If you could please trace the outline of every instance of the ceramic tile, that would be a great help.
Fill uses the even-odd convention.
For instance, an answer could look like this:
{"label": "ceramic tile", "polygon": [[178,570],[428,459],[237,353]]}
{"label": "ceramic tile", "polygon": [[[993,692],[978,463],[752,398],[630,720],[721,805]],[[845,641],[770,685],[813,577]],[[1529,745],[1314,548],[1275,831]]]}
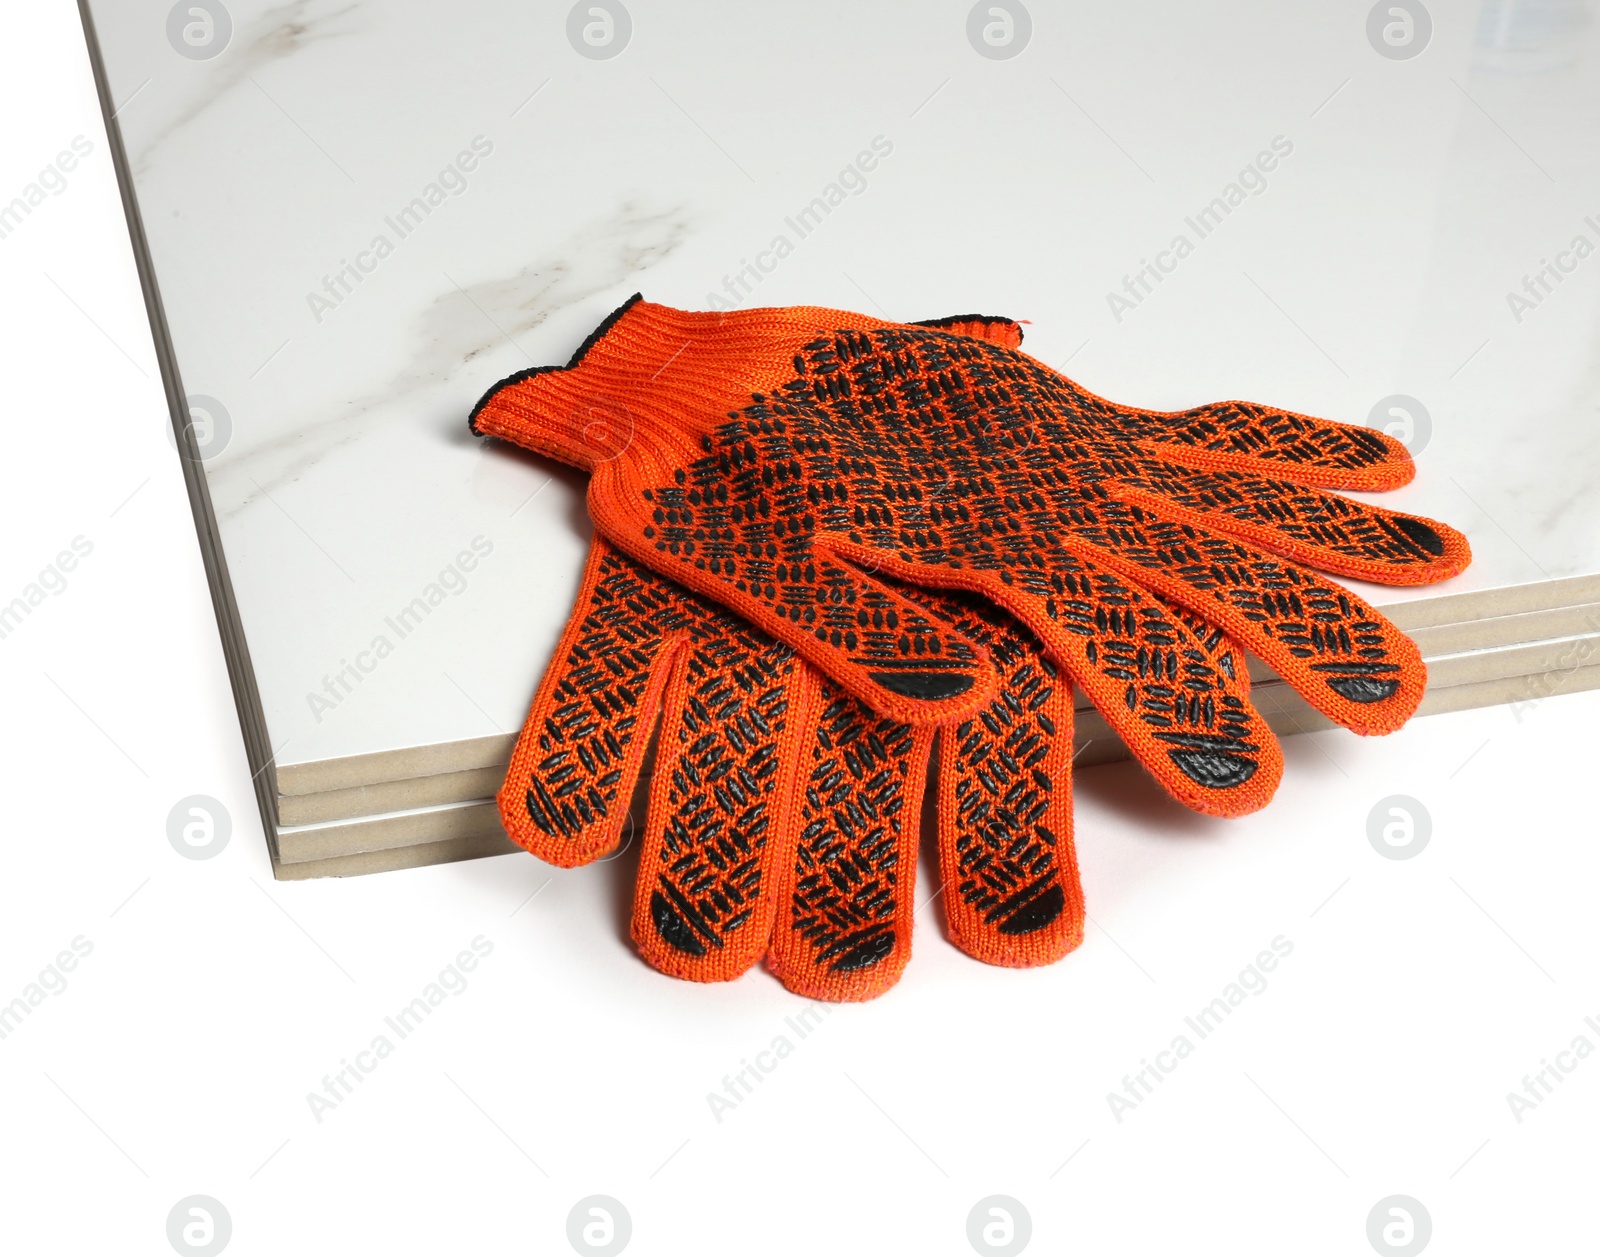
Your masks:
{"label": "ceramic tile", "polygon": [[568,44],[562,11],[491,0],[472,5],[229,2],[231,39],[218,57],[189,60],[168,43],[166,2],[95,0],[92,6],[184,391],[226,418],[228,436],[203,465],[271,746],[286,776],[350,757],[416,756],[513,734],[566,616],[589,535],[579,475],[465,431],[465,414],[487,386],[514,369],[564,360],[601,317],[635,289],[674,305],[816,303],[912,319],[975,309],[1029,318],[1027,348],[1105,396],[1165,409],[1236,395],[1363,423],[1382,399],[1405,395],[1421,474],[1387,503],[1453,521],[1471,536],[1477,562],[1447,586],[1362,591],[1383,605],[1530,588],[1600,574],[1599,259],[1572,252],[1579,237],[1600,248],[1600,51],[1594,26],[1555,36],[1525,66],[1478,29],[1475,5],[1436,3],[1429,50],[1411,62],[1380,58],[1349,11],[1266,7],[1032,5],[1032,42],[1013,60],[987,60],[969,47],[959,11],[919,5],[633,5],[631,42],[615,59],[589,60]]}

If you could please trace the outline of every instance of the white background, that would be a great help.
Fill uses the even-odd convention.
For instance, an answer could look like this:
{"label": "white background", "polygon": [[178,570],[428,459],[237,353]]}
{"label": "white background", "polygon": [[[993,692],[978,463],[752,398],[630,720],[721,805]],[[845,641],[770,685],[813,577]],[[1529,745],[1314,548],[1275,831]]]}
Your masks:
{"label": "white background", "polygon": [[[1594,694],[1425,720],[1378,742],[1335,733],[1289,739],[1285,785],[1267,813],[1228,823],[1184,814],[1127,764],[1080,774],[1077,836],[1092,921],[1084,947],[1056,967],[1023,973],[983,968],[943,941],[936,899],[920,911],[918,952],[900,986],[876,1003],[829,1012],[803,1042],[784,1023],[805,1007],[761,971],[719,988],[682,985],[648,970],[625,942],[629,860],[565,873],[517,856],[366,878],[280,885],[273,882],[75,10],[61,1],[9,8],[0,62],[0,202],[10,200],[79,134],[94,144],[89,159],[0,245],[0,402],[7,420],[0,603],[20,593],[79,535],[93,551],[0,646],[7,818],[0,891],[0,1004],[21,996],[77,937],[93,949],[0,1043],[0,1245],[6,1252],[168,1253],[168,1211],[194,1193],[220,1201],[233,1221],[229,1253],[564,1253],[568,1210],[593,1192],[620,1199],[634,1220],[630,1253],[967,1252],[966,1215],[981,1197],[1004,1193],[1030,1212],[1035,1252],[1368,1253],[1367,1214],[1394,1193],[1423,1202],[1437,1254],[1592,1251],[1600,1054],[1582,1061],[1517,1122],[1505,1097],[1581,1034],[1600,1048],[1600,976],[1595,927]],[[1106,1100],[1134,1072],[1280,934],[1294,948],[1269,979],[1120,1123]],[[319,1121],[306,1100],[479,935],[493,950],[440,1009]],[[167,840],[168,812],[192,794],[215,796],[232,816],[232,839],[215,859],[184,859]],[[1384,859],[1368,841],[1368,814],[1391,795],[1412,797],[1431,818],[1432,841],[1413,859]],[[717,1122],[705,1097],[782,1033],[797,1043],[750,1097]]]}

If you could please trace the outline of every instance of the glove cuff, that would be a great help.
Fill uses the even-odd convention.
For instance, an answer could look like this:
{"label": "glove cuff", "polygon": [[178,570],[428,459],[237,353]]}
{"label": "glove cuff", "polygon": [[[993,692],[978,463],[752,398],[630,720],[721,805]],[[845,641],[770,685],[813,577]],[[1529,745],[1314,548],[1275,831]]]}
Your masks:
{"label": "glove cuff", "polygon": [[616,458],[635,443],[641,402],[648,411],[648,387],[682,344],[689,329],[652,313],[693,319],[664,307],[651,307],[636,293],[604,319],[563,366],[542,366],[519,372],[496,383],[473,408],[468,425],[476,435],[499,437],[587,471]]}
{"label": "glove cuff", "polygon": [[[500,437],[590,472],[630,450],[630,461],[660,459],[666,469],[679,465],[684,442],[697,457],[703,425],[748,404],[752,395],[773,391],[794,377],[794,347],[810,336],[838,330],[905,326],[846,312],[807,306],[726,312],[689,312],[647,302],[637,293],[600,323],[567,364],[526,370],[497,383],[475,407],[468,422],[474,434]],[[966,315],[914,325],[975,337],[1012,348],[1021,341],[1021,329],[1015,321],[988,316]]]}

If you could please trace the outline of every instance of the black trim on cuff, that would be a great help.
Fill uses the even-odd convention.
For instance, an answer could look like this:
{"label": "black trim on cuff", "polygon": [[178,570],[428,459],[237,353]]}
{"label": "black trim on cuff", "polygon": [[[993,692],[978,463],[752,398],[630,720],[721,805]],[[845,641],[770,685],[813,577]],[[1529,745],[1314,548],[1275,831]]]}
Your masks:
{"label": "black trim on cuff", "polygon": [[566,364],[539,366],[518,371],[502,379],[490,387],[472,409],[468,419],[469,430],[476,436],[483,436],[477,425],[478,416],[491,400],[503,389],[546,373],[575,368],[583,358],[611,329],[624,314],[643,299],[641,293],[636,292],[602,320],[577,349]]}
{"label": "black trim on cuff", "polygon": [[910,325],[937,329],[963,323],[979,323],[988,324],[1001,323],[1017,326],[1019,338],[1022,334],[1021,327],[1017,320],[1004,316],[996,316],[980,314],[967,314],[915,321]]}

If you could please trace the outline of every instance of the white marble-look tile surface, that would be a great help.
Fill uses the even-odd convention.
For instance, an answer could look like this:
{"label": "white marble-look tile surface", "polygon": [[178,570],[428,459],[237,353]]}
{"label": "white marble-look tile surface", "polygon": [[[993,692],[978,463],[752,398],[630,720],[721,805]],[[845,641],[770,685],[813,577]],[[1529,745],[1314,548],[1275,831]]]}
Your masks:
{"label": "white marble-look tile surface", "polygon": [[[232,36],[220,56],[189,60],[168,44],[166,0],[96,0],[93,7],[185,389],[223,403],[233,432],[206,470],[269,728],[282,764],[514,731],[566,617],[589,534],[580,476],[466,432],[465,415],[484,389],[511,370],[565,359],[595,323],[629,293],[696,308],[733,288],[741,305],[813,302],[911,319],[975,310],[1031,320],[1026,348],[1106,396],[1163,409],[1240,396],[1359,423],[1390,394],[1420,399],[1432,423],[1416,483],[1385,501],[1462,526],[1478,557],[1465,576],[1432,590],[1367,590],[1379,603],[1600,572],[1600,148],[1600,34],[1580,2],[1540,25],[1517,3],[1430,3],[1431,41],[1419,57],[1391,61],[1369,45],[1361,4],[1030,3],[1031,41],[1018,57],[993,61],[973,51],[962,4],[629,3],[632,37],[620,56],[594,61],[573,50],[564,4],[227,0]],[[1203,237],[1191,221],[1277,141],[1279,157]],[[1572,271],[1520,310],[1507,297],[1557,260]],[[790,220],[837,183],[840,203],[804,236]],[[1123,282],[1157,261],[1172,268],[1134,303]],[[348,696],[313,702],[350,665],[370,666]],[[431,592],[439,605],[402,637],[393,620]],[[438,203],[407,231],[395,216],[431,191]]]}

